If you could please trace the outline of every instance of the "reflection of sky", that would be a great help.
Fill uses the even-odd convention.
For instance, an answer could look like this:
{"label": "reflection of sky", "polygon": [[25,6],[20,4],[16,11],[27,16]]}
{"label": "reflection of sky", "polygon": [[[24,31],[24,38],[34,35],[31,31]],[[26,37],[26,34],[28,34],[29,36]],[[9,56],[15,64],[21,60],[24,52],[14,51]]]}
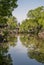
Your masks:
{"label": "reflection of sky", "polygon": [[33,9],[39,6],[44,6],[44,0],[18,0],[18,7],[13,11],[13,15],[17,17],[18,22],[21,22],[24,18],[25,20],[26,16],[27,12],[31,9]]}
{"label": "reflection of sky", "polygon": [[29,57],[28,56],[28,50],[24,45],[23,47],[22,43],[20,39],[20,36],[18,36],[18,40],[16,44],[18,44],[14,47],[10,46],[9,48],[9,52],[8,52],[11,56],[13,61],[13,65],[43,65],[43,64],[38,62],[34,59],[32,59]]}

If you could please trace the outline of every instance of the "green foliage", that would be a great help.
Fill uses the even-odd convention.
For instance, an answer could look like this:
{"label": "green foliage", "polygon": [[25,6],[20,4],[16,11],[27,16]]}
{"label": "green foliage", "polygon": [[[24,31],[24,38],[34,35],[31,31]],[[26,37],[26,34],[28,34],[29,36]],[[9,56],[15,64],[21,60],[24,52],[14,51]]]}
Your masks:
{"label": "green foliage", "polygon": [[24,20],[20,27],[20,31],[23,32],[21,31],[26,32],[35,31],[37,27],[37,24],[33,18],[33,20],[31,19],[26,19],[24,23]]}
{"label": "green foliage", "polygon": [[[8,20],[10,18],[10,16],[12,16],[12,12],[18,5],[17,5],[17,0],[0,0],[0,29],[1,29],[1,32],[0,32],[2,36],[2,33],[3,33],[4,36],[3,41],[6,38],[7,41],[7,38],[6,37],[8,34],[9,33],[8,29],[9,29],[9,26],[11,29],[14,29],[16,26],[17,25],[16,18],[15,17],[11,17],[12,19],[9,21],[9,23],[8,23]],[[1,33],[1,32],[3,32]],[[9,24],[9,25],[8,24]],[[1,29],[2,28],[2,29]]]}
{"label": "green foliage", "polygon": [[2,25],[2,26],[6,24],[7,24],[8,17],[12,16],[12,11],[15,10],[13,9],[17,7],[17,0],[0,0],[0,25]]}
{"label": "green foliage", "polygon": [[42,7],[39,7],[33,10],[30,10],[27,15],[28,18],[23,21],[20,27],[20,31],[23,32],[31,32],[29,31],[34,32],[38,34],[41,29],[44,28],[44,6],[40,6]]}
{"label": "green foliage", "polygon": [[12,11],[15,10],[13,9],[17,7],[17,0],[0,0],[0,16],[8,16],[12,15]]}
{"label": "green foliage", "polygon": [[16,17],[12,17],[8,18],[8,22],[7,22],[9,30],[10,29],[15,29],[17,26],[17,21]]}
{"label": "green foliage", "polygon": [[41,15],[44,11],[44,6],[40,6],[42,7],[39,7],[33,10],[30,10],[27,15],[27,17],[31,18],[35,18],[33,19],[38,18],[36,19],[41,18]]}
{"label": "green foliage", "polygon": [[0,28],[8,27],[7,26],[7,18],[5,17],[0,16]]}
{"label": "green foliage", "polygon": [[42,25],[42,28],[44,28],[44,18],[42,18],[38,20],[39,25]]}

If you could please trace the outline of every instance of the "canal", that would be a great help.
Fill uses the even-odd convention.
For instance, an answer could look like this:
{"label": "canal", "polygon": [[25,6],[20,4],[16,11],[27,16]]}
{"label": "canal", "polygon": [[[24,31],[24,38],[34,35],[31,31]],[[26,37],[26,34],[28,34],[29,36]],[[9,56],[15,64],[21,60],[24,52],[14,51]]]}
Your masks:
{"label": "canal", "polygon": [[37,36],[23,35],[15,35],[15,37],[14,38],[10,38],[10,41],[6,43],[1,43],[0,46],[0,64],[3,65],[44,65],[44,40],[39,39]]}

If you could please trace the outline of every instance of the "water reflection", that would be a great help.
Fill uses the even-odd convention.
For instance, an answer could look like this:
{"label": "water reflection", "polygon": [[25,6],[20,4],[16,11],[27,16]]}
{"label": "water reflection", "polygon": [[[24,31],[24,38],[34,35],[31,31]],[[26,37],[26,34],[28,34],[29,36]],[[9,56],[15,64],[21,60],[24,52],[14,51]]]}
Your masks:
{"label": "water reflection", "polygon": [[8,43],[9,45],[14,47],[15,46],[16,46],[17,39],[17,35],[13,36],[15,37],[10,37],[9,35],[8,39]]}
{"label": "water reflection", "polygon": [[24,34],[20,35],[14,35],[14,37],[12,36],[7,36],[6,38],[6,42],[5,40],[1,43],[0,44],[0,65],[43,65],[44,63],[44,40],[37,38],[39,37],[35,35],[31,35],[27,34],[29,35],[26,34],[22,35]]}
{"label": "water reflection", "polygon": [[35,60],[41,63],[44,63],[44,53],[36,51],[32,50],[34,51],[30,50],[30,52],[28,49],[28,57],[32,59],[36,59]]}
{"label": "water reflection", "polygon": [[30,37],[29,33],[28,35],[21,35],[20,40],[21,40],[23,45],[29,49],[27,49],[28,53],[27,54],[29,58],[34,59],[39,62],[42,63],[44,63],[44,40],[38,38],[38,36],[34,35],[36,36],[32,35]]}
{"label": "water reflection", "polygon": [[13,65],[11,54],[8,53],[9,49],[9,46],[14,46],[12,47],[16,46],[17,39],[16,35],[15,37],[11,37],[10,36],[6,37],[7,41],[5,42],[0,43],[0,65]]}
{"label": "water reflection", "polygon": [[8,50],[8,43],[7,46],[4,42],[3,44],[0,44],[0,65],[12,65],[12,60],[10,54],[7,54]]}

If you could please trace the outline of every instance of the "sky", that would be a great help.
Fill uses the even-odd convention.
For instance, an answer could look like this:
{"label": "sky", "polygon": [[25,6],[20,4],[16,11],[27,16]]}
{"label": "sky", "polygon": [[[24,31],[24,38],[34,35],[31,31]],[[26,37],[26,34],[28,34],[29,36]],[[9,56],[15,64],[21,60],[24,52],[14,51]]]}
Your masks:
{"label": "sky", "polygon": [[18,7],[15,9],[14,10],[12,13],[14,17],[15,15],[16,19],[17,17],[18,23],[22,23],[23,20],[27,18],[27,14],[29,10],[34,9],[40,6],[44,6],[44,0],[18,0],[17,4],[18,2]]}

